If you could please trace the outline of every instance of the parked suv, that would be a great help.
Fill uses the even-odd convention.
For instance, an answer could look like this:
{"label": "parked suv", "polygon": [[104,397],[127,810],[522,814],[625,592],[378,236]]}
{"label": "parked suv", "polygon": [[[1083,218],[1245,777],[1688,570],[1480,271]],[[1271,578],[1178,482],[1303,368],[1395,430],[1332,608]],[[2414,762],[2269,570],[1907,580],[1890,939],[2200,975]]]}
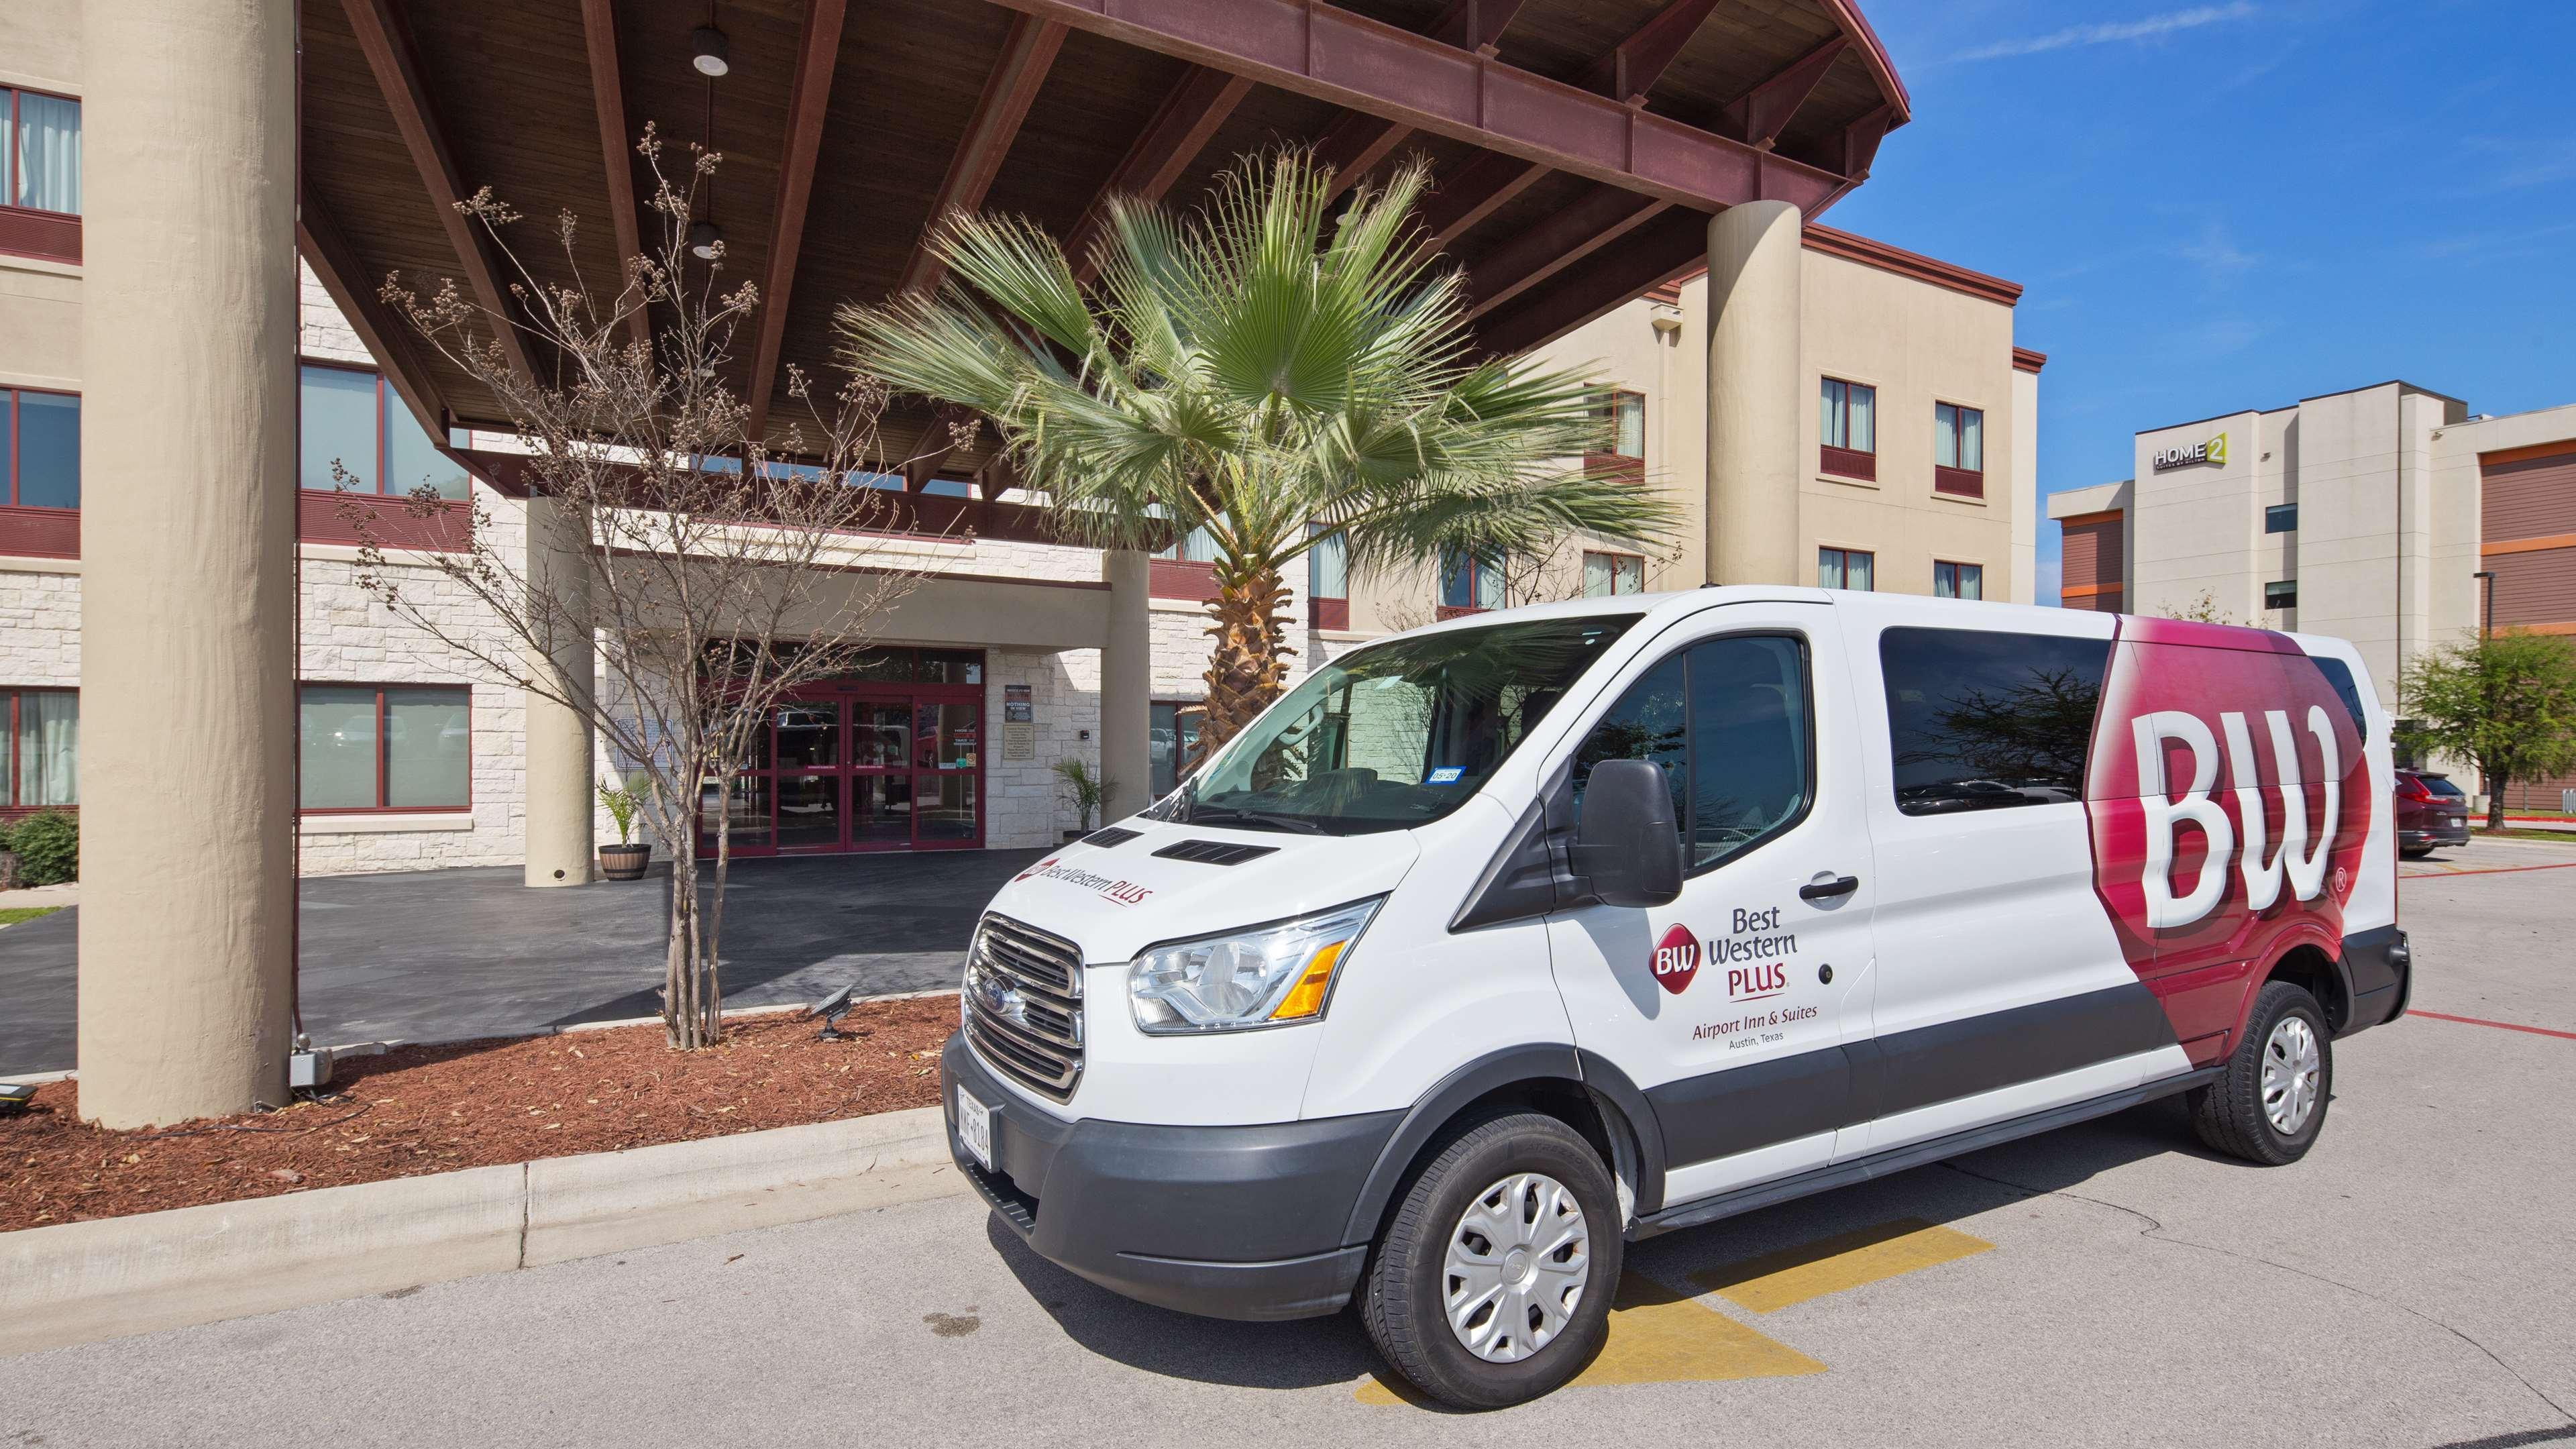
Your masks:
{"label": "parked suv", "polygon": [[2443,846],[2464,846],[2469,842],[2468,801],[2463,791],[2442,773],[2401,770],[2395,774],[2393,801],[2400,855],[2415,859]]}

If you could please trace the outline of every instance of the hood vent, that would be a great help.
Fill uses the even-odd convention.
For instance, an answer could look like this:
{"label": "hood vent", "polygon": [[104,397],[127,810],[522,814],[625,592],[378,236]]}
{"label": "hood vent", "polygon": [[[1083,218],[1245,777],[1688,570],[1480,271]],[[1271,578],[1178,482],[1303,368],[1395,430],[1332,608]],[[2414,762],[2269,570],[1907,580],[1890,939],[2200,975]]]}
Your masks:
{"label": "hood vent", "polygon": [[1105,849],[1123,844],[1139,837],[1140,832],[1119,827],[1106,827],[1082,837],[1078,843]]}
{"label": "hood vent", "polygon": [[1276,852],[1276,847],[1194,839],[1181,841],[1154,851],[1153,856],[1221,866],[1232,866]]}

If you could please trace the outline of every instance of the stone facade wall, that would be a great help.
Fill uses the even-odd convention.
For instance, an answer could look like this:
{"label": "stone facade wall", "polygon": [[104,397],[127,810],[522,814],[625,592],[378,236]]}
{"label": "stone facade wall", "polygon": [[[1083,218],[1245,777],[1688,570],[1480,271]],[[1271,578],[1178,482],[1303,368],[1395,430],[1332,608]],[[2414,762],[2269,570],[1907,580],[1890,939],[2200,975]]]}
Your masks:
{"label": "stone facade wall", "polygon": [[80,581],[77,562],[28,560],[0,572],[0,686],[76,687],[80,679]]}

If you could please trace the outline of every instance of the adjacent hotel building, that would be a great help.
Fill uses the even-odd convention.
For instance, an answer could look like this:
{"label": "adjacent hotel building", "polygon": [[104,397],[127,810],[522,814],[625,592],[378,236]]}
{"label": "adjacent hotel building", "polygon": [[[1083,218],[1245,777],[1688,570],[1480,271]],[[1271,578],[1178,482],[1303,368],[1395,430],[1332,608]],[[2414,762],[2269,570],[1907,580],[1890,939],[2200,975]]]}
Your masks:
{"label": "adjacent hotel building", "polygon": [[[2062,532],[2065,606],[2135,613],[2182,612],[2207,604],[2234,621],[2341,636],[2360,645],[2387,707],[2397,712],[2397,681],[2408,660],[2492,626],[2576,635],[2576,404],[2499,417],[2477,414],[2462,400],[2401,380],[2168,426],[2136,433],[2131,479],[2049,495],[2047,510]],[[2570,781],[2514,782],[2508,799],[2552,805]]]}
{"label": "adjacent hotel building", "polygon": [[[1774,576],[1833,587],[2023,601],[2032,599],[2039,355],[2017,345],[2014,284],[1787,214],[1791,264],[1714,280],[1702,265],[1541,345],[1549,362],[1596,366],[1614,386],[1600,462],[1675,500],[1684,522],[1666,545],[1584,537],[1546,559],[1453,559],[1393,578],[1353,579],[1328,541],[1292,581],[1291,630],[1307,667],[1390,632],[1461,613],[1572,595],[1690,588],[1726,575],[1716,556],[1734,525],[1711,514],[1722,485],[1737,483],[1796,553]],[[766,762],[733,783],[742,854],[1025,847],[1054,843],[1077,822],[1052,769],[1064,757],[1102,765],[1105,675],[1150,696],[1149,779],[1120,783],[1166,790],[1192,732],[1212,580],[1201,542],[1185,539],[1128,581],[1098,552],[1023,540],[901,540],[933,578],[892,619],[881,665],[810,700],[781,729]],[[507,439],[432,422],[370,328],[350,257],[319,215],[305,217],[298,358],[300,467],[295,553],[300,755],[299,865],[305,874],[527,864],[531,884],[579,883],[583,850],[531,841],[530,821],[579,811],[593,781],[530,750],[533,702],[371,602],[356,586],[356,543],[334,508],[334,460],[369,489],[400,495],[426,478],[517,532],[527,507],[477,460]],[[83,477],[83,386],[100,361],[83,356],[82,90],[85,65],[75,0],[33,0],[0,13],[0,123],[10,127],[0,184],[0,645],[10,755],[0,815],[81,805],[84,504],[99,507],[101,480]],[[1711,378],[1712,321],[1730,300],[1778,309],[1755,376]],[[1711,459],[1713,390],[1764,440]],[[965,500],[976,481],[942,475],[918,491]],[[433,527],[412,540],[416,560],[457,540]],[[1145,667],[1107,660],[1126,637],[1143,641]],[[884,747],[918,733],[944,741],[934,753]],[[308,35],[307,72],[331,56],[329,36]],[[331,91],[371,95],[363,67]]]}

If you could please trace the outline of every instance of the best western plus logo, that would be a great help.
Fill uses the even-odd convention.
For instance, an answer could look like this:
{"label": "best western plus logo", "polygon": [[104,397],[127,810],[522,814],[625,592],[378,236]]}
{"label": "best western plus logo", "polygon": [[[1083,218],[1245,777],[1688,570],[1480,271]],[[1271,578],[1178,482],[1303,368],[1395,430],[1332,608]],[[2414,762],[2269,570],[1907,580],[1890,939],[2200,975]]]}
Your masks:
{"label": "best western plus logo", "polygon": [[2210,439],[2191,445],[2163,449],[2154,454],[2151,461],[2153,470],[2160,472],[2176,468],[2203,464],[2224,467],[2228,457],[2228,434],[2223,431]]}
{"label": "best western plus logo", "polygon": [[1657,984],[1668,993],[1677,995],[1687,988],[1695,975],[1701,956],[1700,945],[1694,933],[1686,925],[1676,924],[1668,929],[1655,948],[1651,963],[1653,976]]}

